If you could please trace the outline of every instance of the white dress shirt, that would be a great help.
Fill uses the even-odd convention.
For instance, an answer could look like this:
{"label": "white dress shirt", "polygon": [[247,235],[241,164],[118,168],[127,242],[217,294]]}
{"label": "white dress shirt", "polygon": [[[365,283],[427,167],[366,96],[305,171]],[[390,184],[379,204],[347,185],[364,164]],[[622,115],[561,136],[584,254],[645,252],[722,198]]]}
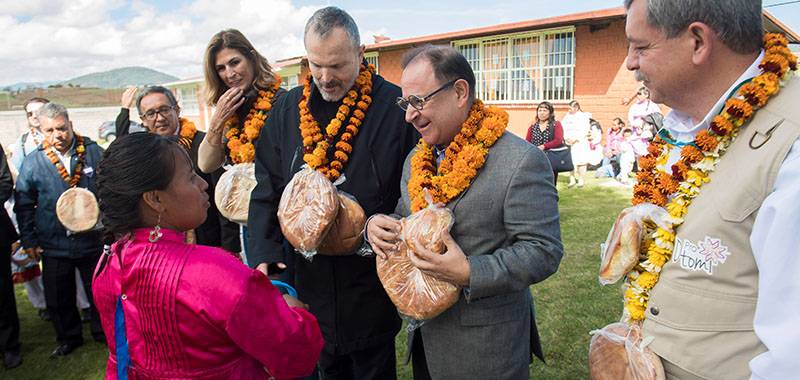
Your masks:
{"label": "white dress shirt", "polygon": [[[758,297],[754,321],[755,332],[768,351],[757,356],[750,361],[751,380],[772,379],[796,379],[800,371],[798,356],[800,352],[800,295],[800,227],[800,138],[794,144],[780,166],[772,192],[763,202],[756,217],[750,237],[750,243],[759,271]],[[664,126],[678,142],[691,142],[700,130],[708,129],[710,123],[738,84],[762,73],[758,66],[764,57],[763,49],[761,54],[719,100],[699,124],[694,124],[691,117],[673,109],[664,119]],[[667,167],[671,167],[680,155],[680,147],[676,147],[670,154]]]}

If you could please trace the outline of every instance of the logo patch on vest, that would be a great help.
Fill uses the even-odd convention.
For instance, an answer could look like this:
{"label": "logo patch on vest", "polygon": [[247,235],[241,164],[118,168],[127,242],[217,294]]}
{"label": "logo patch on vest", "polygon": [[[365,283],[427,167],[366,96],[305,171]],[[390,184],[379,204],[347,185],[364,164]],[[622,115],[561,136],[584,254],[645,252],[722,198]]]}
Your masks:
{"label": "logo patch on vest", "polygon": [[727,247],[721,244],[721,240],[706,236],[704,240],[698,241],[696,245],[690,241],[681,239],[677,237],[675,239],[672,261],[677,262],[682,268],[697,271],[704,271],[712,276],[714,267],[715,267],[725,262],[730,253]]}

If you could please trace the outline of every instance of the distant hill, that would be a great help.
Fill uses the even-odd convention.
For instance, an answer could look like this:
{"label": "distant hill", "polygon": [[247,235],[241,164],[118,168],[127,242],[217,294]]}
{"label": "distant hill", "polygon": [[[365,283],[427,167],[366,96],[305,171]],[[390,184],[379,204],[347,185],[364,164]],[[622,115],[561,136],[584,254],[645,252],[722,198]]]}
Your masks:
{"label": "distant hill", "polygon": [[130,85],[151,85],[178,80],[180,78],[151,69],[142,67],[125,67],[104,72],[94,73],[78,77],[62,82],[64,85],[71,84],[75,86],[87,87],[110,88],[123,88]]}
{"label": "distant hill", "polygon": [[33,82],[22,82],[4,86],[0,86],[0,88],[13,91],[22,90],[29,88],[45,88],[49,86],[60,84],[66,86],[71,83],[73,86],[90,87],[94,87],[107,89],[124,88],[131,85],[151,85],[178,80],[180,78],[147,68],[141,67],[125,67],[103,72],[89,74],[63,81]]}

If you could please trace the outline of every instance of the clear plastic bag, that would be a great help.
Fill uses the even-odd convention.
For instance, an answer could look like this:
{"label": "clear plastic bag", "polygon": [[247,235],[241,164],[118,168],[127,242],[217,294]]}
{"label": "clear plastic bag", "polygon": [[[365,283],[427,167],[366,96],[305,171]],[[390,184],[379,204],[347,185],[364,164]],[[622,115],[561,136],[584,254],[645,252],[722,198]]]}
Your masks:
{"label": "clear plastic bag", "polygon": [[592,338],[590,343],[589,358],[590,379],[595,380],[662,380],[666,378],[661,360],[647,345],[652,341],[652,337],[643,339],[641,329],[638,324],[629,325],[625,323],[620,322],[606,325],[603,329],[591,331]]}
{"label": "clear plastic bag", "polygon": [[338,195],[338,204],[339,210],[336,218],[326,234],[321,244],[318,249],[318,253],[324,255],[337,256],[351,254],[362,245],[366,216],[364,211],[357,201],[355,197],[339,190]]}
{"label": "clear plastic bag", "polygon": [[453,214],[441,203],[433,205],[429,202],[429,206],[401,220],[401,240],[398,250],[387,252],[387,259],[376,258],[377,271],[381,282],[390,298],[397,307],[400,314],[409,319],[409,331],[418,327],[426,320],[432,319],[451,306],[458,300],[461,287],[432,277],[424,273],[413,265],[408,256],[408,249],[415,249],[417,243],[421,243],[428,249],[438,253],[445,253],[441,233],[444,228],[451,229],[453,222]]}
{"label": "clear plastic bag", "polygon": [[304,165],[300,172],[296,173],[287,185],[281,197],[277,213],[283,235],[295,249],[299,253],[309,260],[317,253],[317,249],[336,218],[339,210],[339,201],[336,188],[325,175]]}
{"label": "clear plastic bag", "polygon": [[220,214],[224,217],[232,221],[246,226],[248,215],[250,198],[252,191],[257,183],[255,177],[255,167],[253,162],[225,166],[225,171],[220,177],[217,183],[215,191],[215,201]]}
{"label": "clear plastic bag", "polygon": [[645,230],[645,222],[649,221],[660,227],[667,229],[672,228],[663,220],[668,214],[664,208],[648,203],[644,203],[623,209],[609,233],[605,242],[601,247],[601,263],[599,280],[602,285],[614,284],[636,266],[639,262],[642,237]]}

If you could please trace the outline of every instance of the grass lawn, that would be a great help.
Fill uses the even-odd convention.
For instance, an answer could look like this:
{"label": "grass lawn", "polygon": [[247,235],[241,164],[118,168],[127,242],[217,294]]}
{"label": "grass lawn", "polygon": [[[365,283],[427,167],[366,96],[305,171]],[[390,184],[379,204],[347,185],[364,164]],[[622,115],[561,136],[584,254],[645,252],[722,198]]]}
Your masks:
{"label": "grass lawn", "polygon": [[[614,185],[607,186],[613,180],[593,178],[595,172],[588,172],[586,187],[566,189],[567,178],[562,174],[558,185],[560,200],[561,225],[565,254],[557,273],[547,280],[531,287],[535,303],[537,320],[547,364],[536,361],[530,366],[531,379],[588,379],[588,361],[589,331],[600,328],[619,319],[622,308],[620,284],[600,288],[598,274],[600,258],[599,249],[619,211],[629,205],[630,189]],[[25,295],[23,286],[19,285],[15,287],[20,318],[23,365],[7,373],[0,365],[0,379],[31,380],[37,379],[79,380],[99,380],[104,378],[107,350],[106,346],[94,342],[88,331],[88,325],[84,325],[84,338],[87,343],[68,356],[53,360],[47,357],[56,345],[54,330],[51,323],[41,321]],[[412,379],[410,366],[403,365],[406,351],[406,335],[404,330],[397,338],[398,379]]]}

